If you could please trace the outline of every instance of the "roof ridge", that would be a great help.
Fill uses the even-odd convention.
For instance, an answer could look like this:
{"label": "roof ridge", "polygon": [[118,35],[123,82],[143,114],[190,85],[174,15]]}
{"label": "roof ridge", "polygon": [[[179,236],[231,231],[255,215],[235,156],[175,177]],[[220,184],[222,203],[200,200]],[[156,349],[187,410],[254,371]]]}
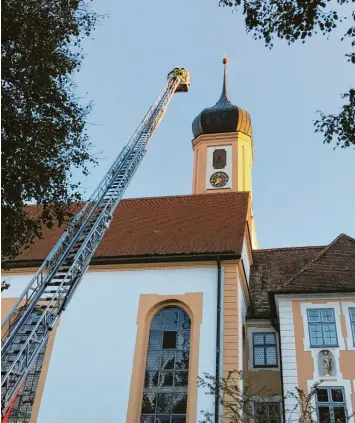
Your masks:
{"label": "roof ridge", "polygon": [[328,245],[316,245],[312,246],[306,246],[284,247],[268,248],[258,249],[253,250],[253,254],[256,253],[261,253],[267,251],[277,251],[284,250],[307,249],[315,249],[324,248]]}
{"label": "roof ridge", "polygon": [[[202,197],[210,197],[211,193],[200,193],[198,194],[187,194],[160,196],[142,197],[138,197],[123,199],[120,201],[126,201],[145,200],[158,199],[177,198],[181,198]],[[243,195],[248,195],[251,193],[248,191],[243,191],[235,192],[227,191],[229,192],[225,192],[213,193],[213,196],[220,195],[225,195],[227,194],[232,195],[230,194],[238,195],[245,194]]]}
{"label": "roof ridge", "polygon": [[344,237],[348,238],[353,242],[355,242],[355,240],[347,235],[342,233],[341,233],[329,244],[318,254],[312,259],[302,268],[301,267],[300,271],[293,276],[283,285],[276,290],[278,291],[292,284],[293,281],[297,278],[309,268],[322,256],[333,246],[338,242],[338,240]]}
{"label": "roof ridge", "polygon": [[[209,197],[212,193],[201,193],[197,194],[184,194],[174,195],[158,196],[142,197],[138,197],[126,198],[119,200],[125,202],[141,200],[152,200],[174,198],[182,198],[201,197],[206,196],[204,197]],[[247,194],[250,198],[250,191],[240,191],[234,192],[228,191],[224,192],[213,193],[214,196],[219,195],[242,195],[246,196]],[[42,204],[25,204],[24,207],[28,208],[33,207],[42,207]],[[86,199],[88,200],[78,201],[70,204],[73,205],[85,204],[90,199]]]}
{"label": "roof ridge", "polygon": [[348,239],[350,241],[355,243],[355,238],[352,237],[344,233],[342,233],[337,237],[339,238],[344,237]]}

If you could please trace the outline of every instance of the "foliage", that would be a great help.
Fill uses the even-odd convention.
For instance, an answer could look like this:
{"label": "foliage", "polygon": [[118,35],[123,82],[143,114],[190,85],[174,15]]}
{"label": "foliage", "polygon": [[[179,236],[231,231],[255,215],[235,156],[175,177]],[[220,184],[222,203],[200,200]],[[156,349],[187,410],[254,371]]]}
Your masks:
{"label": "foliage", "polygon": [[[251,32],[255,39],[263,39],[267,47],[273,48],[275,38],[283,39],[289,44],[301,40],[303,44],[306,39],[316,34],[327,36],[341,23],[345,23],[348,19],[355,22],[355,14],[354,10],[349,16],[342,16],[342,13],[347,13],[347,4],[352,4],[351,0],[268,0],[219,0],[220,5],[234,8],[234,10],[241,11],[245,18],[247,32]],[[355,108],[354,89],[350,88],[349,92],[341,95],[350,101],[342,106],[340,112],[335,114],[328,114],[318,111],[319,119],[314,122],[316,132],[324,132],[324,143],[336,142],[336,146],[343,148],[355,145]],[[352,24],[341,39],[350,41],[351,48],[355,48],[355,25]],[[345,55],[350,63],[355,64],[355,52],[351,51]]]}
{"label": "foliage", "polygon": [[[218,402],[222,408],[222,416],[221,420],[230,423],[244,423],[250,418],[254,418],[254,396],[272,396],[273,394],[264,386],[254,390],[249,386],[249,378],[241,371],[234,370],[229,372],[227,376],[218,379],[214,376],[206,373],[201,377],[198,378],[198,386],[204,388],[207,395],[212,395],[219,400]],[[214,413],[202,410],[204,418],[200,423],[215,423],[215,418]]]}
{"label": "foliage", "polygon": [[343,94],[341,97],[349,100],[348,103],[344,104],[341,111],[337,114],[331,114],[327,115],[320,111],[318,112],[320,115],[320,119],[315,121],[316,132],[324,133],[324,142],[331,143],[335,137],[336,145],[345,148],[355,144],[355,89],[350,89],[348,93]]}
{"label": "foliage", "polygon": [[[318,387],[320,385],[320,381],[311,386],[308,393],[304,392],[301,388],[295,387],[295,391],[287,392],[285,396],[287,398],[293,398],[295,405],[289,410],[288,410],[291,417],[290,420],[299,422],[298,416],[299,414],[302,416],[301,423],[316,423],[315,417],[316,415],[316,411],[313,404],[315,396],[316,396]],[[292,418],[295,414],[297,418]]]}
{"label": "foliage", "polygon": [[9,289],[10,285],[11,284],[6,281],[8,280],[5,280],[1,282],[1,292],[3,292],[5,290]]}
{"label": "foliage", "polygon": [[[74,93],[73,73],[79,70],[83,58],[82,40],[90,35],[95,27],[97,16],[89,7],[85,0],[8,0],[3,4],[2,15],[2,185],[2,258],[13,259],[37,237],[41,237],[43,225],[50,227],[55,223],[62,225],[71,215],[69,208],[71,202],[80,200],[79,183],[71,183],[73,169],[78,168],[84,175],[88,174],[87,164],[97,162],[90,152],[90,145],[86,131],[86,118],[92,105],[82,105]],[[29,201],[42,206],[30,213],[24,207]]]}
{"label": "foliage", "polygon": [[[249,423],[251,420],[257,422],[276,421],[280,421],[280,409],[275,407],[272,397],[277,396],[277,393],[272,392],[265,386],[260,387],[253,384],[252,378],[241,371],[234,370],[229,372],[226,377],[217,378],[207,373],[198,378],[198,386],[204,388],[207,395],[211,395],[218,400],[221,412],[221,421],[228,423]],[[289,409],[285,409],[285,416],[287,416],[287,423],[318,423],[317,412],[315,408],[315,399],[318,388],[323,381],[319,381],[310,386],[307,393],[298,387],[295,387],[293,391],[286,392],[283,400],[291,399],[287,402],[292,404]],[[215,423],[215,414],[204,410],[200,410],[204,418],[199,423]],[[347,410],[347,419],[355,415]]]}

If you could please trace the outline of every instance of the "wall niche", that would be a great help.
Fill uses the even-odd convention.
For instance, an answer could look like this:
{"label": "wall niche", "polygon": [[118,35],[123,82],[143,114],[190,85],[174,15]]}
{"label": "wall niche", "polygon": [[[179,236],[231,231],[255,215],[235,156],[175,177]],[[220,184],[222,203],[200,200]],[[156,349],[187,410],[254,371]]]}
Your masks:
{"label": "wall niche", "polygon": [[334,358],[333,353],[329,350],[321,350],[318,354],[318,373],[320,376],[331,377],[336,375],[336,362]]}

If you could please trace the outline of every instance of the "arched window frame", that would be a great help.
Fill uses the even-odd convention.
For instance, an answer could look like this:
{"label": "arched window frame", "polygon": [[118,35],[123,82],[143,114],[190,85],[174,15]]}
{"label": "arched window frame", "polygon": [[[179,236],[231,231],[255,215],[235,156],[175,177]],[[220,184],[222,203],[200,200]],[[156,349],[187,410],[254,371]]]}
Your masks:
{"label": "arched window frame", "polygon": [[156,420],[185,422],[187,409],[188,378],[191,335],[191,320],[189,315],[182,307],[169,305],[162,308],[153,316],[149,331],[149,343],[147,353],[141,417],[141,422],[151,422]]}
{"label": "arched window frame", "polygon": [[186,423],[196,423],[197,415],[197,383],[199,354],[200,332],[200,326],[202,319],[203,293],[188,293],[175,296],[169,295],[141,294],[138,308],[136,342],[132,370],[130,390],[126,423],[136,423],[140,421],[143,392],[150,327],[152,321],[155,315],[162,309],[168,306],[179,307],[185,311],[189,317],[191,322],[190,349],[190,360],[188,380],[187,408],[186,419]]}

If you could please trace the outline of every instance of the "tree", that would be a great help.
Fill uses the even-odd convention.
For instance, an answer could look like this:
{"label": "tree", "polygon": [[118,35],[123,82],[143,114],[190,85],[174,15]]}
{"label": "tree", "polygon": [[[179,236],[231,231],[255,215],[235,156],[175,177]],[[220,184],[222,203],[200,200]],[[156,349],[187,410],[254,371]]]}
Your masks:
{"label": "tree", "polygon": [[[275,393],[270,392],[264,385],[255,389],[249,387],[249,378],[241,371],[234,370],[229,372],[227,376],[218,378],[212,375],[204,373],[204,377],[198,377],[198,386],[204,388],[207,395],[212,395],[218,402],[222,409],[222,416],[221,421],[228,423],[246,423],[250,418],[254,418],[254,403],[253,396],[262,397],[271,396]],[[204,418],[200,423],[215,423],[215,414],[204,410],[200,410]]]}
{"label": "tree", "polygon": [[[75,85],[72,78],[75,71],[79,70],[83,58],[82,40],[92,33],[98,17],[89,7],[85,0],[8,0],[3,4],[2,15],[2,183],[1,191],[2,197],[2,259],[13,259],[36,238],[41,237],[44,226],[61,225],[71,217],[70,202],[82,200],[78,184],[71,181],[73,169],[78,168],[84,175],[88,174],[88,163],[96,163],[86,131],[86,119],[92,104],[82,105],[80,99],[75,97]],[[42,206],[34,210],[23,207],[30,201]]]}
{"label": "tree", "polygon": [[[249,423],[251,420],[255,422],[275,422],[280,421],[281,408],[271,398],[280,395],[265,386],[258,386],[253,383],[252,378],[241,371],[234,370],[229,372],[226,377],[217,378],[205,372],[204,377],[198,377],[198,386],[204,388],[207,395],[211,395],[218,400],[221,410],[221,421],[228,423]],[[285,409],[286,423],[329,423],[329,418],[318,422],[318,417],[315,405],[315,400],[322,381],[320,381],[310,386],[307,393],[296,386],[293,391],[286,392],[282,402],[287,399],[293,399],[289,403],[294,404]],[[213,413],[202,410],[203,419],[199,423],[215,423],[215,417]],[[344,409],[344,420],[336,420],[336,423],[343,423],[355,414]],[[347,407],[351,407],[350,403]]]}
{"label": "tree", "polygon": [[8,281],[8,279],[1,282],[1,292],[3,292],[5,290],[9,289],[10,285],[10,283],[6,281]]}
{"label": "tree", "polygon": [[[325,36],[334,30],[340,23],[355,19],[355,12],[347,12],[346,5],[353,0],[338,0],[334,1],[324,0],[219,0],[219,5],[230,7],[242,13],[245,17],[245,23],[247,31],[252,33],[255,39],[263,39],[267,47],[273,48],[274,38],[284,39],[289,44],[301,40],[303,44],[307,38],[319,33]],[[336,147],[346,148],[355,145],[355,89],[350,87],[349,92],[340,95],[345,101],[339,112],[334,114],[328,114],[318,111],[319,118],[314,122],[315,132],[321,132],[324,136],[324,143],[335,142]],[[355,25],[351,24],[341,39],[349,41],[351,48],[355,48]],[[355,51],[351,51],[345,55],[348,62],[355,64]]]}

